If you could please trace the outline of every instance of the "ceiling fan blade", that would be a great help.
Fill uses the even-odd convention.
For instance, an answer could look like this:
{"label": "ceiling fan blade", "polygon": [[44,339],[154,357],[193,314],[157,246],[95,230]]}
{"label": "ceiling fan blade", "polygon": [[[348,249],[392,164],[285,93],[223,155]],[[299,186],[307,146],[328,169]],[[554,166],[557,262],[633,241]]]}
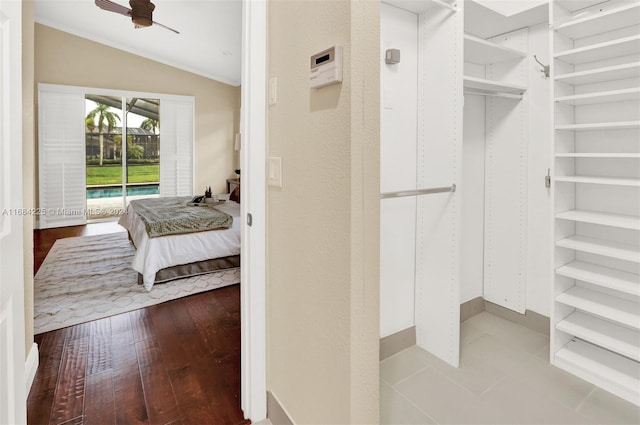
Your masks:
{"label": "ceiling fan blade", "polygon": [[177,34],[180,34],[180,32],[172,28],[162,24],[155,21],[153,21],[153,24],[162,27],[171,31]]}
{"label": "ceiling fan blade", "polygon": [[95,5],[104,10],[124,15],[125,16],[131,16],[131,9],[109,0],[95,0]]}

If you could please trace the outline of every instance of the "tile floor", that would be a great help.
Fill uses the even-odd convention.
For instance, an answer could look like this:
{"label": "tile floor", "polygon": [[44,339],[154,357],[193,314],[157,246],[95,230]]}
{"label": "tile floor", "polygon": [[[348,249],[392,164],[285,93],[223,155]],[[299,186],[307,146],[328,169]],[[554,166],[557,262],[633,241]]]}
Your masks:
{"label": "tile floor", "polygon": [[600,389],[553,366],[548,363],[549,337],[486,312],[482,312],[461,324],[461,365],[457,370],[416,346],[407,349],[381,362],[380,366],[381,388],[381,424],[604,424],[640,424],[640,408]]}

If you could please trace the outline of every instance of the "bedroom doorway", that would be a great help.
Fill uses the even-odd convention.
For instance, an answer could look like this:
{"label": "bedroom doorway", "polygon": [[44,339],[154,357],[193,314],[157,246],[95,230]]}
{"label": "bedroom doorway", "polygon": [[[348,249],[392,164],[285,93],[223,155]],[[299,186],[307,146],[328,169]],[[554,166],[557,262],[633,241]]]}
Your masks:
{"label": "bedroom doorway", "polygon": [[87,94],[85,98],[86,186],[87,220],[108,219],[120,216],[126,208],[130,200],[158,197],[160,192],[160,100],[151,98],[127,97]]}

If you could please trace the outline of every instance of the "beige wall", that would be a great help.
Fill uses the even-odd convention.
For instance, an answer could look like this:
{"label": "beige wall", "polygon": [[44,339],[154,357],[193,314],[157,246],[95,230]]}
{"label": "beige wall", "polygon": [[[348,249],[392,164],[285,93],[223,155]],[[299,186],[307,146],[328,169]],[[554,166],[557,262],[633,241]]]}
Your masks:
{"label": "beige wall", "polygon": [[[23,155],[23,208],[30,208],[34,206],[34,151],[35,145],[34,130],[34,1],[22,1],[22,24],[23,58],[22,62],[23,128],[23,139],[22,143]],[[23,229],[24,235],[24,273],[25,327],[25,352],[28,356],[34,340],[33,335],[34,312],[33,305],[33,276],[34,266],[33,239],[34,217],[26,216]]]}
{"label": "beige wall", "polygon": [[195,193],[204,192],[205,186],[211,186],[215,193],[224,193],[226,189],[226,179],[236,177],[233,171],[237,166],[237,156],[234,150],[234,136],[239,126],[240,88],[231,86],[166,65],[38,24],[35,27],[35,82],[113,89],[195,96]]}
{"label": "beige wall", "polygon": [[[295,423],[374,423],[378,422],[379,259],[379,2],[338,0],[310,1],[273,1],[269,3],[268,41],[269,76],[278,78],[277,104],[268,108],[268,156],[283,157],[283,189],[269,189],[267,203],[267,296],[268,386]],[[335,44],[344,46],[344,83],[317,90],[309,90],[309,56]]]}

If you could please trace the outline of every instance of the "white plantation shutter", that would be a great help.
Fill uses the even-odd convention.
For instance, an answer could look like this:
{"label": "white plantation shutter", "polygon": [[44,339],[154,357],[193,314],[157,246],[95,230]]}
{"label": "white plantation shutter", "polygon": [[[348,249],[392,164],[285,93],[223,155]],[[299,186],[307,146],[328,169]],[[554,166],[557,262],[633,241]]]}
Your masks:
{"label": "white plantation shutter", "polygon": [[160,196],[191,196],[193,192],[193,155],[194,133],[194,103],[192,99],[183,101],[169,100],[162,99],[160,106],[161,135],[160,140]]}
{"label": "white plantation shutter", "polygon": [[85,100],[83,94],[55,92],[40,86],[39,93],[39,208],[40,212],[38,228],[47,228],[85,224],[86,220],[85,212],[86,204],[85,139]]}

